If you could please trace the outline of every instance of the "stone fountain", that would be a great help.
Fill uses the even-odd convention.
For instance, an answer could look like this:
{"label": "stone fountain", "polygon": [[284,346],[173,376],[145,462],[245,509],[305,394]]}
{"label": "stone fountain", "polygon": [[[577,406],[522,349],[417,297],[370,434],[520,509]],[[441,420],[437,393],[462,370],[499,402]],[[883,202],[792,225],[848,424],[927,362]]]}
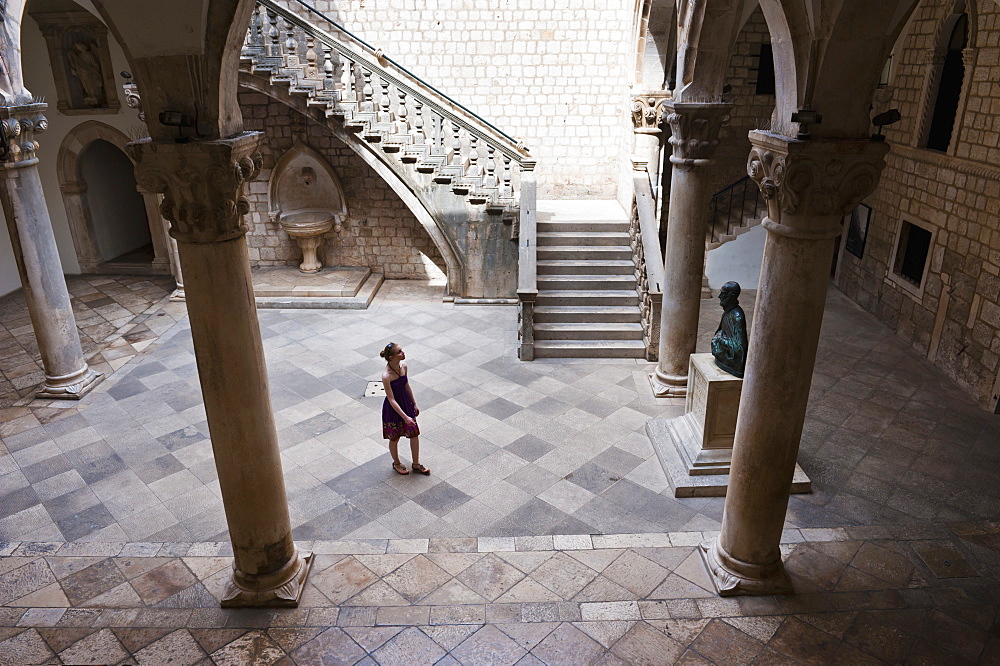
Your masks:
{"label": "stone fountain", "polygon": [[324,236],[332,230],[339,232],[347,214],[346,199],[336,174],[327,162],[314,150],[299,140],[279,159],[273,171],[270,183],[270,215],[291,238],[295,239],[303,254],[303,260],[298,269],[304,273],[316,273],[323,267],[318,251]]}

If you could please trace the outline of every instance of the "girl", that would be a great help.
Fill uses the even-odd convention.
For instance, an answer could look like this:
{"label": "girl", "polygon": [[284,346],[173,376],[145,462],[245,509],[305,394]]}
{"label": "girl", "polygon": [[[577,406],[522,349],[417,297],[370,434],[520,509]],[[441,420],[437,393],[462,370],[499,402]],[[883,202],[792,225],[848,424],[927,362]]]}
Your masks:
{"label": "girl", "polygon": [[392,466],[397,473],[405,475],[410,473],[400,461],[398,455],[398,443],[401,436],[408,437],[410,444],[413,471],[426,475],[430,475],[430,470],[419,463],[419,429],[415,419],[419,414],[408,380],[404,352],[400,345],[390,342],[379,354],[388,363],[382,373],[382,381],[386,394],[382,409],[383,437],[389,440],[389,449],[393,461]]}

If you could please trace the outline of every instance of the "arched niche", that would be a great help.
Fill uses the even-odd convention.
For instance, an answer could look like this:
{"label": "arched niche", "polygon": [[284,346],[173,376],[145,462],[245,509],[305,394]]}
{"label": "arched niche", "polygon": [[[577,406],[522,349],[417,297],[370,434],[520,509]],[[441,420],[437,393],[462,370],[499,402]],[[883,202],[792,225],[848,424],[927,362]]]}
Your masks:
{"label": "arched niche", "polygon": [[[57,158],[57,171],[65,212],[82,273],[99,273],[107,271],[101,252],[88,198],[88,187],[82,172],[81,157],[86,149],[96,141],[104,141],[118,149],[127,157],[126,145],[129,141],[128,137],[118,130],[106,124],[96,121],[87,121],[75,127],[68,133],[61,144]],[[156,194],[140,191],[145,209],[154,255],[149,271],[153,273],[170,274],[170,261],[166,229],[159,212],[159,202]]]}
{"label": "arched niche", "polygon": [[330,213],[338,218],[338,223],[348,216],[346,196],[337,174],[327,160],[300,139],[277,160],[272,172],[269,184],[269,212],[277,222],[281,215],[296,211],[319,210]]}

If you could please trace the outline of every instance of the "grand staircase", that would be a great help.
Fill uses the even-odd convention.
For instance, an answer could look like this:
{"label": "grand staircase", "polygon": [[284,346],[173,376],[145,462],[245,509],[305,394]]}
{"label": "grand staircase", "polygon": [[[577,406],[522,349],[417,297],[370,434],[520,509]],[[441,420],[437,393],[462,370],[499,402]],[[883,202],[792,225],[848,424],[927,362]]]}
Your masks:
{"label": "grand staircase", "polygon": [[617,201],[571,200],[543,200],[538,202],[537,219],[537,295],[535,303],[533,328],[535,357],[642,358],[645,353],[628,219]]}

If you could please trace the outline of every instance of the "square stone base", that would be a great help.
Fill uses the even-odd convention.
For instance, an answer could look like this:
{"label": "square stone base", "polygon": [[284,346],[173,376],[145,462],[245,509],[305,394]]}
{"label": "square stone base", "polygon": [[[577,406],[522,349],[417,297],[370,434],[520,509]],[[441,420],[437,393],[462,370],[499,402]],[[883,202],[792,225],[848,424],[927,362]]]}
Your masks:
{"label": "square stone base", "polygon": [[374,273],[368,268],[346,267],[324,267],[316,274],[305,274],[293,266],[260,267],[252,272],[257,308],[310,308],[333,309],[365,309],[370,304],[383,280],[383,274]]}
{"label": "square stone base", "polygon": [[[730,474],[690,474],[688,450],[699,446],[699,442],[684,441],[693,435],[692,429],[687,422],[690,414],[670,419],[652,419],[647,422],[646,429],[647,433],[676,498],[689,497],[721,497],[726,495]],[[799,465],[796,465],[791,490],[793,494],[811,492],[811,481]],[[731,456],[731,448],[726,450]],[[728,471],[728,459],[725,466]]]}

